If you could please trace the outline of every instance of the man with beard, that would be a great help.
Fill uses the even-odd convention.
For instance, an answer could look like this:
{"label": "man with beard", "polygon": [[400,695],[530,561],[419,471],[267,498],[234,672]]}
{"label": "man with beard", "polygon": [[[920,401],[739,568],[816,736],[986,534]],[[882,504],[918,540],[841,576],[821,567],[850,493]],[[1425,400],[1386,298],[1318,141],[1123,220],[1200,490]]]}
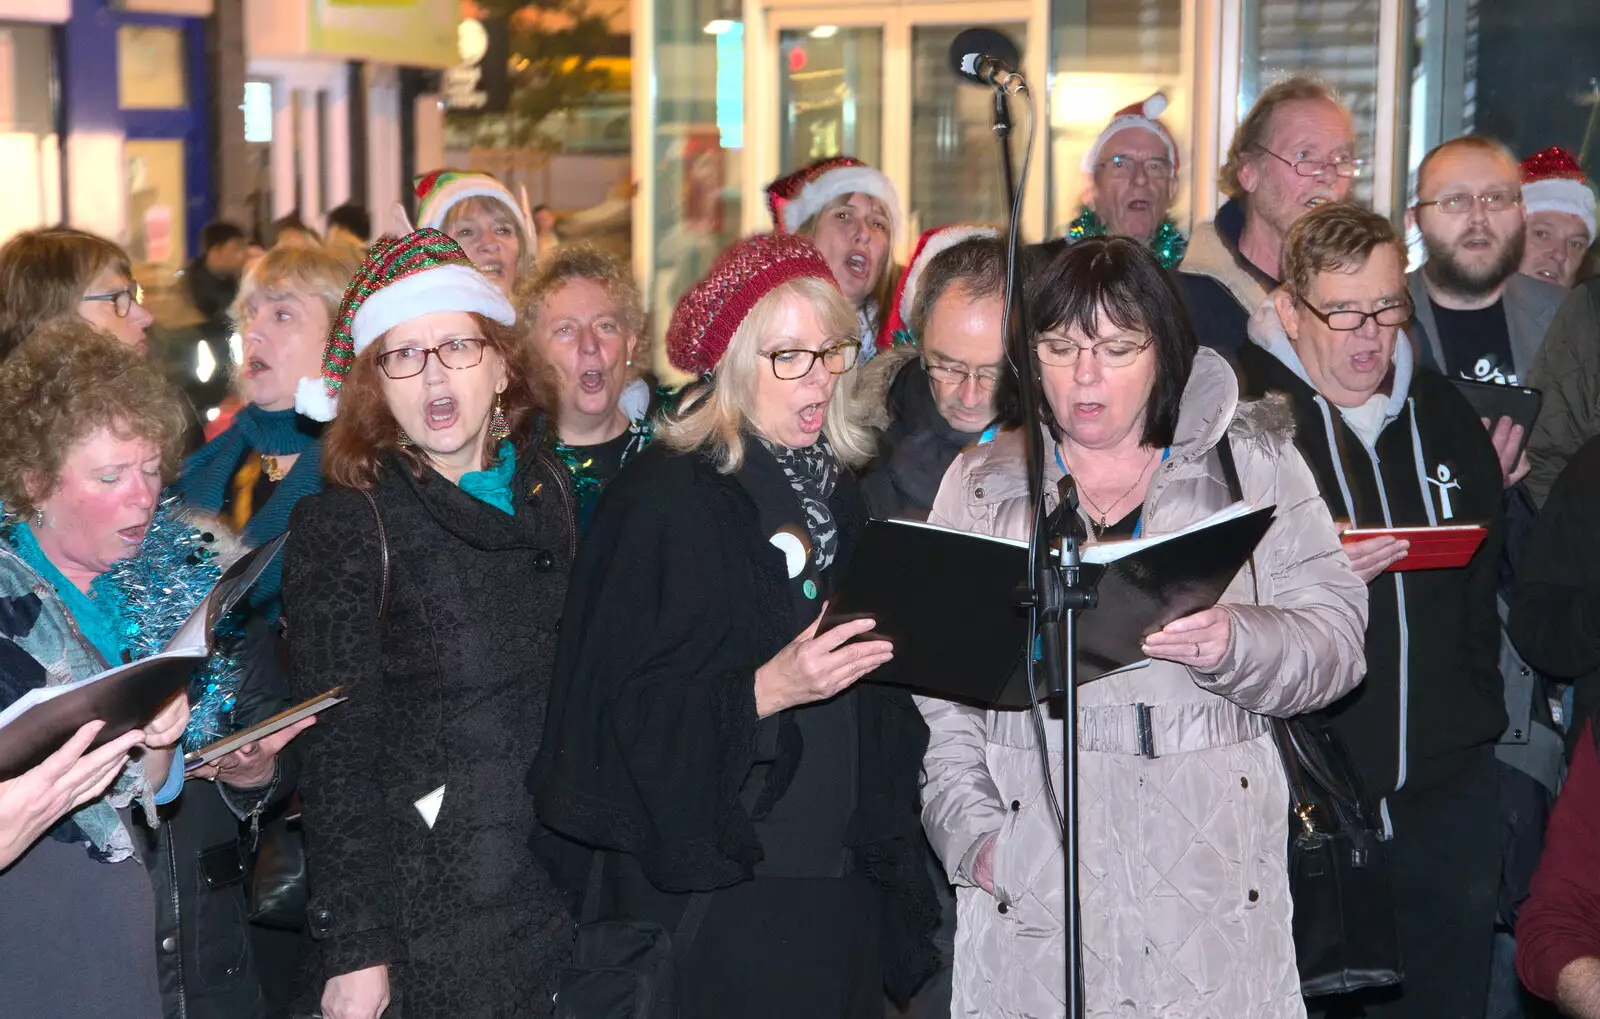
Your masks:
{"label": "man with beard", "polygon": [[1178,164],[1177,146],[1165,125],[1158,118],[1168,105],[1166,96],[1159,92],[1147,99],[1119,110],[1085,155],[1082,167],[1090,181],[1079,216],[1068,226],[1067,237],[1072,242],[1086,237],[1127,236],[1150,248],[1165,269],[1174,269],[1183,259],[1188,242],[1168,215],[1176,195]]}
{"label": "man with beard", "polygon": [[[1445,143],[1426,155],[1417,172],[1417,201],[1408,216],[1421,233],[1428,259],[1408,280],[1414,318],[1407,330],[1424,364],[1451,377],[1508,385],[1526,384],[1536,356],[1564,295],[1560,287],[1520,273],[1526,243],[1521,169],[1514,155],[1500,143],[1480,136],[1467,136]],[[1548,713],[1549,691],[1542,676],[1526,665],[1502,632],[1499,661],[1508,722],[1495,747],[1500,822],[1506,835],[1491,986],[1495,1002],[1516,998],[1511,929],[1540,853],[1547,811],[1558,787],[1563,748],[1561,737]],[[1509,487],[1528,473],[1528,458],[1511,463],[1522,437],[1507,418],[1493,423],[1492,439]],[[1531,525],[1533,510],[1521,489],[1506,493],[1508,520],[1518,537]],[[1512,539],[1498,605],[1501,622],[1505,620],[1511,568],[1519,562],[1520,540]]]}
{"label": "man with beard", "polygon": [[1214,221],[1195,228],[1178,280],[1201,342],[1232,358],[1246,338],[1248,318],[1279,285],[1281,259],[1288,231],[1303,214],[1320,205],[1345,199],[1355,178],[1364,171],[1365,161],[1355,157],[1354,129],[1350,115],[1327,85],[1311,76],[1293,76],[1265,89],[1236,131],[1221,176],[1221,188],[1230,198],[1219,210]]}
{"label": "man with beard", "polygon": [[1514,155],[1500,143],[1477,135],[1450,140],[1427,154],[1417,172],[1417,201],[1408,215],[1421,234],[1428,257],[1422,268],[1409,276],[1416,318],[1410,331],[1423,363],[1452,377],[1511,385],[1523,384],[1564,295],[1559,285],[1519,274],[1525,248],[1525,224],[1520,167]]}

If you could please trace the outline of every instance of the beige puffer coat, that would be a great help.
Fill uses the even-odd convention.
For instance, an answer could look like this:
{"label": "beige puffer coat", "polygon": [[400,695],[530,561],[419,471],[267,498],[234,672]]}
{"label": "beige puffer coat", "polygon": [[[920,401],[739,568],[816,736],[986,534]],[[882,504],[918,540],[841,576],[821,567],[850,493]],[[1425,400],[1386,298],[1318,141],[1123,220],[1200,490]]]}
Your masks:
{"label": "beige puffer coat", "polygon": [[[1285,857],[1288,788],[1264,715],[1288,716],[1331,703],[1354,687],[1363,676],[1367,592],[1351,572],[1312,476],[1292,444],[1292,421],[1280,403],[1239,404],[1233,373],[1222,357],[1202,348],[1184,394],[1175,443],[1146,490],[1145,533],[1170,533],[1230,503],[1214,446],[1228,433],[1247,501],[1278,507],[1271,529],[1223,599],[1232,617],[1233,644],[1214,676],[1162,661],[1104,677],[1080,688],[1080,866],[1088,1016],[1135,1019],[1284,1019],[1303,1016],[1292,941]],[[1064,886],[1059,835],[1044,789],[1030,716],[1024,711],[989,711],[921,697],[931,736],[925,760],[923,824],[959,895],[953,1016],[1005,1019],[1064,1015]],[[1025,539],[1029,514],[1021,436],[1013,431],[963,454],[947,472],[930,520],[946,527]],[[970,869],[977,850],[994,835],[994,897],[974,885]],[[1139,756],[1133,718],[1136,704],[1149,705],[1157,757]],[[1046,729],[1058,796],[1062,777],[1060,722]],[[1047,455],[1047,492],[1053,497],[1060,471]]]}

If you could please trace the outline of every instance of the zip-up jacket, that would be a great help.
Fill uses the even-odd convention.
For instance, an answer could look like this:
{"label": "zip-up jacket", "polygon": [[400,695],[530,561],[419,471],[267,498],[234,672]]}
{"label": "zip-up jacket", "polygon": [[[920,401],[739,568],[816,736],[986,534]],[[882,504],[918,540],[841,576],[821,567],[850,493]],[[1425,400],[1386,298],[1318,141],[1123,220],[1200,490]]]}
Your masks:
{"label": "zip-up jacket", "polygon": [[1500,626],[1495,603],[1497,574],[1504,537],[1500,470],[1488,436],[1469,404],[1442,375],[1414,366],[1409,344],[1403,336],[1396,341],[1392,386],[1375,441],[1369,446],[1336,407],[1312,387],[1269,302],[1253,316],[1238,367],[1243,393],[1254,397],[1277,391],[1289,397],[1296,419],[1296,441],[1334,518],[1362,528],[1486,524],[1490,535],[1466,568],[1387,572],[1371,581],[1366,643],[1367,676],[1360,687],[1325,710],[1349,747],[1370,796],[1387,817],[1385,798],[1398,790],[1421,790],[1449,780],[1477,748],[1493,744],[1507,723],[1499,668]]}

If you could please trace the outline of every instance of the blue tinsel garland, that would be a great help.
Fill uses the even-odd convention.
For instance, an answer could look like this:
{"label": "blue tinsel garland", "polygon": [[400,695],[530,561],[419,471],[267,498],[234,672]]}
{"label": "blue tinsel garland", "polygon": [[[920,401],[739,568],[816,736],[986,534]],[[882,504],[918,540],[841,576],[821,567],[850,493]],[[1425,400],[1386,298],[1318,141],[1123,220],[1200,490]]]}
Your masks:
{"label": "blue tinsel garland", "polygon": [[[137,555],[116,564],[105,576],[120,594],[124,605],[122,644],[128,661],[138,660],[160,651],[222,575],[215,549],[215,535],[192,526],[180,515],[179,500],[170,497],[158,507]],[[242,636],[242,622],[237,612],[221,620],[213,637],[214,654],[190,676],[191,718],[182,740],[185,751],[197,749],[234,731],[232,717],[242,670],[233,651]]]}

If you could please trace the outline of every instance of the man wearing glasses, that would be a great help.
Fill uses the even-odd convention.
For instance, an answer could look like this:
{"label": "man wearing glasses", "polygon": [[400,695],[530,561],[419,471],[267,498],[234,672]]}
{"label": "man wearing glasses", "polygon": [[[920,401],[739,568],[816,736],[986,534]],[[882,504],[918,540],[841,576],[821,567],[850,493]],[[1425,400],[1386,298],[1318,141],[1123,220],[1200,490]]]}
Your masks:
{"label": "man wearing glasses", "polygon": [[1212,222],[1196,227],[1178,279],[1201,342],[1232,357],[1245,339],[1247,319],[1278,285],[1285,238],[1295,222],[1312,208],[1346,199],[1354,180],[1365,172],[1365,161],[1356,157],[1352,118],[1329,87],[1315,78],[1295,75],[1265,89],[1237,129],[1221,177],[1221,188],[1229,198]]}
{"label": "man wearing glasses", "polygon": [[1525,221],[1519,165],[1514,155],[1499,142],[1480,136],[1467,136],[1444,143],[1425,157],[1417,170],[1417,199],[1407,218],[1419,231],[1426,251],[1426,262],[1408,278],[1417,321],[1407,333],[1417,345],[1423,363],[1452,377],[1509,385],[1526,384],[1534,358],[1565,294],[1558,285],[1519,274],[1525,247]]}
{"label": "man wearing glasses", "polygon": [[872,516],[926,520],[946,470],[963,448],[975,441],[996,418],[996,389],[1005,365],[1002,325],[1006,252],[994,229],[950,225],[925,232],[900,280],[895,309],[908,327],[896,333],[896,345],[865,367],[861,381],[868,395],[866,405],[882,408],[873,424],[879,431],[878,455],[863,476],[863,490]]}
{"label": "man wearing glasses", "polygon": [[1165,269],[1175,269],[1184,257],[1188,242],[1168,215],[1176,195],[1178,149],[1167,127],[1158,119],[1169,103],[1163,94],[1157,93],[1141,103],[1135,103],[1119,111],[1085,154],[1082,166],[1088,180],[1083,209],[1067,230],[1068,241],[1101,236],[1125,236],[1149,247]]}
{"label": "man wearing glasses", "polygon": [[1501,868],[1502,839],[1495,744],[1506,724],[1495,591],[1503,545],[1502,478],[1495,453],[1470,404],[1445,377],[1419,364],[1400,331],[1412,312],[1405,276],[1406,247],[1387,218],[1341,203],[1310,211],[1286,235],[1282,285],[1250,321],[1249,341],[1238,357],[1242,397],[1284,394],[1295,417],[1296,442],[1334,519],[1360,529],[1484,523],[1488,537],[1465,568],[1388,571],[1405,558],[1409,545],[1389,536],[1344,546],[1357,576],[1368,584],[1367,676],[1356,689],[1324,713],[1346,746],[1387,831],[1396,924],[1405,976],[1400,988],[1339,1000],[1370,1019],[1484,1016]]}

